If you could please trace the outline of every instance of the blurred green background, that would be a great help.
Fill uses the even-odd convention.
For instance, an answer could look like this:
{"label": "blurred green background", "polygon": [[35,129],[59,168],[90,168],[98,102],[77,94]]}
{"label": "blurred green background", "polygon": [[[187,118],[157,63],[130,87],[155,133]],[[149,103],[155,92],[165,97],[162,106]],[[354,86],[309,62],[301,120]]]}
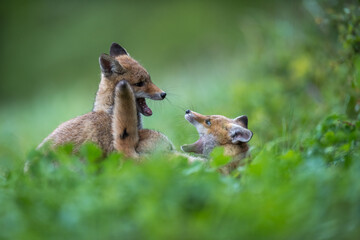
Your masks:
{"label": "blurred green background", "polygon": [[[359,233],[360,219],[358,203],[360,199],[358,179],[360,167],[359,163],[360,59],[360,11],[357,1],[328,0],[276,1],[215,0],[191,1],[7,1],[0,4],[0,73],[0,226],[8,230],[0,234],[0,238],[25,239],[52,238],[61,232],[58,238],[76,237],[87,239],[112,238],[123,235],[129,238],[178,239],[180,235],[187,239],[196,239],[198,235],[205,239],[303,239],[305,235],[311,239],[355,239]],[[144,127],[161,131],[171,139],[178,150],[181,145],[195,141],[198,137],[195,128],[184,119],[184,110],[189,109],[205,114],[219,114],[233,118],[243,114],[249,117],[249,129],[255,133],[250,145],[254,161],[248,168],[236,170],[232,177],[226,178],[198,164],[188,165],[178,158],[169,163],[165,157],[158,156],[140,167],[127,162],[118,173],[117,161],[120,156],[112,156],[104,161],[100,173],[95,163],[100,153],[92,147],[85,147],[80,156],[73,156],[66,147],[47,156],[32,150],[62,122],[91,111],[100,78],[98,58],[102,52],[108,53],[112,41],[119,43],[148,70],[154,83],[168,93],[165,101],[147,101],[154,113],[152,117],[144,117]],[[31,174],[23,175],[22,171],[25,160],[37,162]],[[53,168],[51,161],[65,162],[57,169]],[[88,160],[88,165],[82,164],[78,158]],[[214,167],[218,157],[214,157]]]}
{"label": "blurred green background", "polygon": [[[293,115],[296,107],[311,106],[314,117],[304,116],[303,121],[312,121],[327,105],[307,93],[307,82],[317,81],[309,79],[308,72],[321,66],[314,66],[311,51],[323,45],[318,38],[323,37],[303,2],[284,3],[280,1],[186,1],[104,1],[67,1],[63,2],[49,1],[13,1],[2,5],[1,50],[1,85],[0,90],[1,108],[0,112],[1,146],[21,156],[35,146],[62,122],[90,111],[100,78],[98,58],[101,53],[108,53],[111,42],[118,42],[149,71],[154,82],[168,93],[168,99],[162,102],[149,102],[154,111],[153,117],[144,119],[145,127],[159,130],[167,134],[177,147],[190,139],[195,140],[196,132],[183,118],[184,110],[191,109],[204,114],[221,114],[231,117],[247,114],[256,136],[253,141],[260,144],[284,134],[280,130],[291,122],[286,120]],[[316,96],[318,89],[314,87]]]}

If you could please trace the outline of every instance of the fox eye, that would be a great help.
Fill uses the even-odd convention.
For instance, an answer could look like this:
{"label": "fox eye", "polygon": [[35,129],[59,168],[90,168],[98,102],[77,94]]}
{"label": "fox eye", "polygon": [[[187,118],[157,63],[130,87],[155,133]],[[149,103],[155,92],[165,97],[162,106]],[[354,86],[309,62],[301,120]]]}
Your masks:
{"label": "fox eye", "polygon": [[135,83],[135,86],[140,87],[144,86],[145,82],[144,84],[144,81],[139,81],[141,82]]}
{"label": "fox eye", "polygon": [[209,126],[211,125],[210,119],[208,119],[204,122]]}

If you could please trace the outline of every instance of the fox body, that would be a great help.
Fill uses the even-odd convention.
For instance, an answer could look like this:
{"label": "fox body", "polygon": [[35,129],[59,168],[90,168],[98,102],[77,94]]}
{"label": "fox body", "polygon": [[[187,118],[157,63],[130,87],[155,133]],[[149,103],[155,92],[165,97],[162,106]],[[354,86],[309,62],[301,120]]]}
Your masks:
{"label": "fox body", "polygon": [[62,145],[65,143],[73,143],[76,151],[85,142],[92,142],[98,145],[103,149],[104,153],[108,153],[115,150],[122,152],[129,157],[138,157],[142,153],[149,153],[157,149],[158,145],[164,146],[166,150],[172,150],[173,146],[166,136],[157,131],[142,129],[140,113],[146,116],[151,116],[152,112],[146,103],[145,98],[157,100],[165,99],[166,93],[161,90],[152,82],[148,73],[142,66],[129,56],[125,50],[120,45],[113,43],[110,49],[110,55],[102,54],[99,59],[102,74],[98,92],[95,101],[93,111],[63,123],[57,128],[37,147],[39,148],[49,141],[54,146]]}
{"label": "fox body", "polygon": [[114,113],[112,114],[103,111],[95,112],[91,112],[70,120],[61,124],[58,128],[45,139],[44,142],[51,141],[54,147],[67,143],[73,143],[75,148],[74,151],[77,151],[82,144],[86,142],[92,142],[96,144],[107,154],[116,150],[122,152],[127,156],[136,158],[141,154],[145,154],[150,153],[156,150],[163,151],[171,151],[174,147],[167,137],[161,133],[153,130],[145,129],[138,130],[137,126],[136,107],[134,103],[134,95],[128,83],[124,81],[119,83],[115,90],[115,94]]}
{"label": "fox body", "polygon": [[232,157],[234,159],[225,166],[220,169],[220,172],[227,174],[237,167],[243,162],[240,161],[247,156],[249,148],[247,143],[252,138],[253,134],[248,128],[248,118],[245,116],[240,116],[234,119],[230,119],[220,115],[211,115],[207,116],[188,110],[186,110],[185,119],[195,126],[199,134],[199,140],[192,144],[184,145],[180,148],[185,152],[191,152],[207,156],[216,146],[224,146],[224,154]]}

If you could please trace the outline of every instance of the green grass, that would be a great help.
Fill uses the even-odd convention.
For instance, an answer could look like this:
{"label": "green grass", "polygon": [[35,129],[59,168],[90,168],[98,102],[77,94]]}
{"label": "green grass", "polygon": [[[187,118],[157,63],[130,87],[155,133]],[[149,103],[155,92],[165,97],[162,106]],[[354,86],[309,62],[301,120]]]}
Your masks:
{"label": "green grass", "polygon": [[[358,180],[360,173],[359,69],[358,32],[352,30],[359,22],[358,10],[336,1],[322,8],[321,1],[310,1],[294,6],[276,2],[276,10],[268,11],[265,3],[246,5],[243,1],[235,5],[187,1],[183,4],[111,4],[99,5],[92,3],[86,6],[64,4],[48,10],[55,16],[60,16],[70,8],[78,9],[80,13],[66,20],[42,25],[13,19],[7,26],[5,40],[10,47],[4,53],[8,61],[3,63],[5,81],[2,97],[13,96],[0,104],[0,239],[266,239],[357,239],[360,234],[360,185]],[[70,144],[54,151],[33,149],[60,123],[91,110],[100,77],[97,61],[99,47],[121,38],[130,45],[126,49],[147,68],[156,84],[168,93],[166,101],[148,101],[155,115],[144,119],[144,127],[158,130],[167,135],[179,151],[181,145],[195,141],[198,137],[196,129],[184,119],[185,110],[189,109],[205,114],[220,114],[232,118],[247,114],[254,136],[250,142],[252,161],[246,166],[238,168],[229,176],[222,176],[215,169],[227,160],[217,148],[208,165],[198,162],[188,164],[184,158],[168,155],[154,155],[141,164],[125,160],[117,152],[103,159],[98,148],[90,144],[84,145],[79,153],[72,154]],[[9,53],[21,40],[11,33],[20,23],[24,33],[34,32],[25,44],[23,71],[15,71],[17,54],[11,57]],[[120,6],[127,10],[119,17],[122,23],[136,12],[139,18],[131,24],[138,30],[133,32],[130,26],[119,23],[122,31],[110,31],[112,26],[104,24],[112,21]],[[40,42],[49,27],[53,25],[51,41]],[[84,45],[70,46],[75,41],[80,41],[86,38],[94,40]],[[37,2],[31,9],[39,11],[37,17],[47,17],[35,6],[47,7]],[[25,161],[32,162],[28,174],[23,172]],[[109,35],[99,37],[93,29],[107,31]],[[68,45],[56,48],[56,43]],[[160,37],[163,32],[167,33],[167,38]],[[38,81],[43,86],[36,89]],[[41,62],[45,55],[50,58]],[[333,7],[336,2],[341,8]]]}
{"label": "green grass", "polygon": [[[358,143],[360,122],[356,126],[343,121],[341,117],[333,116],[322,122],[305,142],[301,150],[289,150],[281,155],[281,142],[270,142],[254,157],[252,163],[247,167],[236,170],[231,176],[222,176],[212,168],[198,162],[189,165],[186,160],[180,157],[164,156],[154,156],[142,164],[136,164],[131,161],[122,161],[120,154],[113,154],[105,159],[101,159],[101,151],[93,145],[85,145],[77,155],[71,155],[71,146],[62,147],[55,152],[42,152],[32,151],[27,158],[32,164],[29,173],[23,175],[21,166],[2,172],[1,181],[1,212],[0,225],[8,230],[1,232],[2,238],[30,239],[47,238],[57,239],[72,238],[97,239],[101,238],[150,239],[234,239],[243,238],[266,239],[303,239],[304,236],[311,239],[354,239],[360,234],[359,229],[360,220],[358,204],[360,193],[358,178],[360,167],[359,160],[360,152]],[[220,162],[222,158],[218,156],[215,160]]]}

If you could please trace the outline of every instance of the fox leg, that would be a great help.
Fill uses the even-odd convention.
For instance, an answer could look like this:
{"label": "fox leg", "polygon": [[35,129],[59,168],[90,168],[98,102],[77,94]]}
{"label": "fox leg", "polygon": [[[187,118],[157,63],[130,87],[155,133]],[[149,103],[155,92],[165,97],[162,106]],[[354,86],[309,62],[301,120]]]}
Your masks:
{"label": "fox leg", "polygon": [[134,93],[127,81],[123,80],[116,85],[115,91],[115,96],[113,112],[112,129],[114,144],[114,149],[125,154],[126,157],[130,157],[135,158],[139,156],[135,149],[139,141],[137,111]]}

